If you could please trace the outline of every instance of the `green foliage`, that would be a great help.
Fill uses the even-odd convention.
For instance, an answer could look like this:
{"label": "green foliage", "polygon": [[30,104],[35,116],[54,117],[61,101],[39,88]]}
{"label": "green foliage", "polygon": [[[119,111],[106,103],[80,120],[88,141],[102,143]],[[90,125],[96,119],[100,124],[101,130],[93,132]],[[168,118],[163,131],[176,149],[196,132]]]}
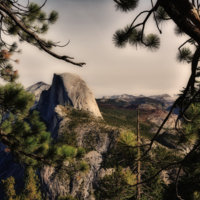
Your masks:
{"label": "green foliage", "polygon": [[111,200],[109,199],[118,200],[123,200],[128,199],[132,197],[132,199],[135,195],[136,194],[135,187],[131,187],[136,183],[136,176],[132,173],[130,169],[126,169],[126,170],[121,167],[117,167],[119,168],[115,168],[113,173],[110,175],[105,175],[105,177],[104,178],[100,180],[99,185],[94,188],[96,189],[94,194],[96,199],[99,200]]}
{"label": "green foliage", "polygon": [[[33,2],[28,4],[27,6],[21,6],[18,2],[10,1],[4,1],[3,5],[6,11],[2,11],[5,15],[0,19],[1,23],[5,30],[1,30],[2,33],[11,36],[18,36],[21,43],[25,41],[35,46],[39,49],[50,49],[54,46],[57,46],[55,42],[49,41],[44,40],[39,38],[38,35],[42,34],[46,34],[49,28],[49,24],[53,24],[57,21],[58,17],[58,12],[53,11],[48,15],[41,9],[42,7]],[[7,81],[12,82],[16,80],[19,77],[18,72],[13,70],[13,66],[9,63],[10,57],[13,53],[20,53],[22,50],[17,50],[18,46],[16,42],[9,44],[3,40],[2,40],[0,44],[0,77]],[[10,10],[18,12],[12,13],[13,15],[9,14]],[[12,60],[18,64],[19,60]]]}
{"label": "green foliage", "polygon": [[[12,64],[9,63],[10,58],[14,52],[21,53],[21,50],[16,51],[17,47],[17,43],[15,42],[7,48],[8,50],[3,49],[4,45],[4,43],[0,42],[0,76],[3,80],[11,82],[13,82],[19,77],[17,69],[16,71],[13,71],[13,67]],[[14,62],[19,63],[19,60],[14,60]]]}
{"label": "green foliage", "polygon": [[[120,134],[117,141],[117,147],[110,151],[108,157],[104,157],[104,160],[109,160],[108,161],[105,166],[105,161],[101,167],[108,168],[115,168],[115,171],[110,175],[106,175],[99,183],[96,187],[95,196],[99,199],[136,199],[136,176],[137,152],[138,148],[132,148],[137,145],[136,137],[131,131],[125,131]],[[148,179],[154,175],[160,168],[164,166],[171,161],[175,160],[177,159],[172,157],[175,156],[164,148],[157,147],[152,153],[153,158],[149,157],[145,158],[141,163],[141,172],[143,181]],[[142,184],[142,190],[141,199],[144,200],[153,199],[158,200],[162,199],[165,191],[166,187],[160,177],[157,176],[150,181]],[[141,152],[145,150],[142,147]],[[164,165],[163,161],[164,159]]]}
{"label": "green foliage", "polygon": [[[200,135],[199,131],[200,115],[200,104],[198,103],[193,103],[195,104],[191,104],[191,105],[187,110],[185,113],[185,118],[182,125],[182,130],[184,134],[181,134],[179,142],[182,143],[189,145],[199,140]],[[187,121],[187,119],[191,120],[192,121]]]}
{"label": "green foliage", "polygon": [[77,139],[77,133],[75,131],[71,131],[67,130],[67,127],[65,127],[63,131],[62,136],[55,142],[57,146],[60,146],[64,144],[69,145],[74,147],[78,147],[76,137]]}
{"label": "green foliage", "polygon": [[88,173],[89,169],[89,168],[88,164],[84,161],[80,161],[76,167],[77,171],[80,171],[86,174]]}
{"label": "green foliage", "polygon": [[159,39],[158,35],[154,34],[150,34],[146,36],[145,41],[146,44],[148,49],[152,51],[153,51],[157,50],[160,46],[160,37]]}
{"label": "green foliage", "polygon": [[144,34],[143,34],[141,29],[133,29],[130,35],[129,39],[129,43],[133,46],[137,48],[139,46],[143,46],[143,44],[141,40],[142,36],[144,39]]}
{"label": "green foliage", "polygon": [[15,156],[18,161],[23,163],[29,165],[36,167],[41,167],[42,164],[55,165],[55,166],[61,164],[65,160],[71,161],[78,156],[79,158],[84,155],[83,150],[78,150],[74,147],[65,144],[58,146],[52,143],[51,133],[46,132],[46,127],[44,123],[40,121],[39,114],[35,111],[31,114],[29,114],[29,108],[33,105],[34,101],[33,95],[25,91],[21,85],[17,84],[9,84],[0,87],[0,94],[1,116],[1,124],[0,128],[1,130],[0,139]]}
{"label": "green foliage", "polygon": [[[182,36],[186,33],[190,38],[185,41],[178,49],[179,51],[176,57],[176,61],[190,63],[192,71],[187,87],[183,90],[181,95],[182,99],[177,103],[184,108],[190,106],[184,116],[180,113],[180,118],[183,117],[183,122],[181,127],[177,127],[178,132],[175,137],[179,138],[177,145],[175,154],[166,150],[161,148],[151,149],[151,156],[147,155],[142,160],[141,166],[144,173],[142,179],[144,181],[149,178],[151,178],[149,182],[142,184],[142,199],[169,199],[173,200],[182,199],[199,199],[200,195],[199,186],[199,157],[200,151],[199,147],[200,141],[199,117],[200,113],[199,106],[195,102],[199,104],[199,95],[195,92],[199,92],[199,88],[196,83],[199,83],[196,79],[200,77],[200,70],[198,66],[199,56],[199,37],[195,31],[197,21],[194,20],[194,16],[196,16],[196,12],[199,8],[197,2],[193,1],[183,1],[178,3],[178,1],[151,1],[152,8],[148,10],[142,11],[135,17],[128,29],[126,28],[119,31],[116,31],[113,37],[114,44],[118,47],[122,46],[124,47],[129,40],[134,29],[141,27],[142,31],[136,42],[141,42],[141,46],[146,47],[151,50],[157,50],[160,45],[160,39],[155,35],[151,34],[146,37],[143,33],[145,30],[145,26],[151,15],[154,18],[156,27],[160,33],[162,33],[160,23],[164,22],[171,19],[175,22],[176,26],[174,30],[176,36]],[[163,188],[157,172],[166,168],[174,170],[180,166],[180,176],[173,179],[179,178],[178,184],[172,183],[167,187]],[[181,151],[183,147],[191,151],[185,155],[177,156],[176,153]],[[146,15],[141,21],[136,23],[139,17],[146,13]],[[131,11],[131,7],[124,9],[126,11]],[[116,6],[119,6],[120,2],[113,0],[116,2]],[[189,101],[194,97],[193,104]],[[189,48],[193,47],[195,53]],[[168,17],[167,13],[169,14],[170,18]],[[191,23],[188,23],[188,19]],[[187,44],[190,47],[186,47]]]}
{"label": "green foliage", "polygon": [[123,11],[124,12],[132,11],[133,10],[138,6],[139,0],[118,0],[114,1],[116,2],[116,9],[119,10]]}
{"label": "green foliage", "polygon": [[133,132],[129,131],[126,130],[126,131],[121,132],[119,137],[118,138],[118,142],[117,140],[118,147],[126,158],[128,156],[129,158],[133,156],[135,154],[136,156],[137,152],[136,148],[134,148],[132,147],[137,146],[137,142],[135,134]]}
{"label": "green foliage", "polygon": [[185,33],[185,32],[181,30],[181,28],[176,25],[174,29],[174,32],[176,36],[180,37],[186,34]]}
{"label": "green foliage", "polygon": [[70,118],[70,121],[65,124],[63,128],[62,126],[62,134],[57,141],[54,141],[54,144],[58,147],[62,146],[63,145],[69,145],[75,147],[79,149],[77,151],[77,157],[83,156],[84,153],[85,155],[85,150],[81,148],[78,148],[78,147],[77,140],[77,134],[75,130],[74,130],[77,126],[79,124],[88,122],[88,121],[90,117],[89,113],[88,113],[84,111],[77,110],[71,107],[68,106],[64,107],[60,107],[62,108],[62,112],[66,114],[66,116]]}
{"label": "green foliage", "polygon": [[200,192],[195,191],[193,195],[193,199],[196,200],[200,199]]}
{"label": "green foliage", "polygon": [[123,48],[125,47],[128,42],[129,42],[129,44],[137,48],[137,46],[145,47],[146,48],[151,51],[153,51],[157,50],[160,46],[160,38],[155,34],[150,34],[146,36],[144,35],[142,30],[134,28],[133,30],[130,26],[129,28],[125,27],[126,28],[117,30],[113,36],[113,41],[116,47]]}
{"label": "green foliage", "polygon": [[27,167],[25,171],[24,179],[25,183],[25,186],[23,190],[17,196],[14,187],[15,183],[15,179],[12,176],[6,179],[7,180],[2,180],[2,182],[4,189],[5,193],[5,197],[3,197],[7,200],[42,200],[40,189],[40,187],[39,180],[32,167]]}
{"label": "green foliage", "polygon": [[82,158],[85,154],[85,149],[81,147],[78,147],[77,152],[76,158],[77,157],[78,158]]}
{"label": "green foliage", "polygon": [[[47,14],[41,10],[40,6],[35,3],[31,2],[28,7],[28,11],[26,15],[21,14],[23,16],[21,20],[20,20],[27,29],[32,30],[39,34],[43,34],[47,33],[49,27],[48,23],[53,24],[57,21],[58,17],[58,12],[54,11],[51,12],[47,18]],[[17,26],[13,26],[15,25],[12,21],[8,19],[8,20],[4,22],[8,24],[7,25],[14,33],[18,33],[21,42],[26,41],[38,47],[40,47],[39,46],[33,37],[32,39],[31,36],[26,33],[20,28]]]}
{"label": "green foliage", "polygon": [[74,117],[83,118],[89,118],[89,113],[85,112],[87,111],[73,109],[72,110],[70,114],[70,116]]}
{"label": "green foliage", "polygon": [[[179,179],[177,187],[178,191],[178,194],[182,199],[195,200],[199,199],[200,189],[199,177],[200,175],[200,162],[199,155],[200,151],[199,147],[196,152],[195,151],[187,161],[183,163],[183,165]],[[170,187],[166,188],[165,194],[163,199],[166,200],[170,199],[175,200],[177,200],[176,193],[176,185],[173,181],[169,186]]]}
{"label": "green foliage", "polygon": [[66,195],[68,196],[60,197],[59,196],[58,200],[78,200],[70,195]]}
{"label": "green foliage", "polygon": [[[136,123],[137,111],[133,110],[118,108],[106,107],[102,105],[99,105],[99,108],[105,121],[110,125],[119,127],[123,128],[127,128],[133,130],[135,133],[137,124]],[[153,135],[155,135],[148,131],[150,130],[152,126],[153,125],[142,122],[140,124],[140,129],[141,135],[149,139],[152,139]],[[145,114],[145,112],[141,111],[141,113]]]}
{"label": "green foliage", "polygon": [[51,24],[54,24],[57,20],[59,16],[58,17],[58,12],[57,12],[53,10],[50,14],[48,19]]}
{"label": "green foliage", "polygon": [[165,11],[163,7],[159,6],[155,13],[155,17],[156,21],[160,24],[162,23],[166,23],[166,21],[170,19],[168,15]]}
{"label": "green foliage", "polygon": [[[142,191],[141,200],[149,200],[150,198],[150,197],[155,200],[159,200],[163,199],[163,194],[164,196],[165,188],[168,186],[165,186],[163,182],[159,176],[157,176],[149,182],[145,183],[142,187]],[[157,171],[157,168],[152,164],[148,163],[146,166],[142,166],[145,167],[145,172],[142,176],[142,180],[144,180],[148,178],[153,176]]]}
{"label": "green foliage", "polygon": [[20,194],[21,200],[33,200],[37,199],[38,200],[42,200],[40,188],[39,179],[37,175],[34,173],[37,173],[33,169],[32,167],[28,167],[25,172],[24,178],[25,184],[25,188],[24,188],[22,193]]}
{"label": "green foliage", "polygon": [[117,30],[113,36],[113,41],[116,47],[121,48],[127,47],[126,46],[128,39],[126,35],[126,32],[122,29],[118,29],[120,30]]}
{"label": "green foliage", "polygon": [[6,179],[7,180],[2,180],[3,188],[4,186],[4,191],[6,196],[5,199],[8,200],[14,200],[16,195],[15,189],[14,188],[15,180],[12,176]]}
{"label": "green foliage", "polygon": [[191,50],[188,48],[183,48],[178,52],[176,57],[177,61],[185,63],[183,62],[189,62],[191,60],[192,54]]}

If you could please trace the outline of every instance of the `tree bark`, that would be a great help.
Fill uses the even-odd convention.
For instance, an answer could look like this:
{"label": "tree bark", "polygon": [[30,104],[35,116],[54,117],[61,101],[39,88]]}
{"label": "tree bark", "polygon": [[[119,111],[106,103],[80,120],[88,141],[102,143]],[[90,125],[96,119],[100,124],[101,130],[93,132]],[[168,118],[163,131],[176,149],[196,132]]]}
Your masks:
{"label": "tree bark", "polygon": [[200,44],[200,19],[195,7],[188,1],[190,0],[159,0],[159,3],[164,9],[170,17],[177,25],[180,28],[188,35],[192,38],[199,44]]}
{"label": "tree bark", "polygon": [[[159,3],[164,9],[167,13],[180,29],[184,31],[187,35],[194,39],[197,43],[199,47],[200,45],[200,19],[197,8],[188,0],[158,0]],[[198,47],[192,59],[191,72],[191,77],[189,81],[189,83],[191,90],[191,95],[193,95],[195,91],[194,90],[196,72],[200,55],[200,51]]]}

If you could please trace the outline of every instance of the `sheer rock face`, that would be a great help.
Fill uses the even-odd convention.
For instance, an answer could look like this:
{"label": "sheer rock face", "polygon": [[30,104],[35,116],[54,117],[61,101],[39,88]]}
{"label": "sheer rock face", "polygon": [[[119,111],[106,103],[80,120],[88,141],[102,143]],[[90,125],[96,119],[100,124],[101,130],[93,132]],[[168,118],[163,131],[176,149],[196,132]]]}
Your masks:
{"label": "sheer rock face", "polygon": [[91,91],[86,84],[78,75],[70,73],[65,73],[61,74],[54,74],[53,81],[51,87],[47,90],[42,91],[39,102],[37,104],[35,109],[39,111],[41,116],[45,121],[47,125],[47,130],[51,133],[53,138],[55,139],[59,136],[57,135],[60,124],[61,119],[55,112],[57,105],[63,105],[61,106],[69,105],[78,110],[83,110],[88,112],[93,117],[102,119],[102,116],[100,112],[94,96]]}
{"label": "sheer rock face", "polygon": [[84,110],[90,112],[93,116],[102,118],[102,116],[100,112],[95,99],[91,91],[87,86],[85,82],[77,75],[70,73],[65,73],[61,74],[54,74],[53,82],[51,87],[46,91],[41,92],[41,97],[36,109],[40,111],[41,116],[47,121],[45,122],[51,123],[54,114],[54,110],[57,105],[70,105],[79,110]]}

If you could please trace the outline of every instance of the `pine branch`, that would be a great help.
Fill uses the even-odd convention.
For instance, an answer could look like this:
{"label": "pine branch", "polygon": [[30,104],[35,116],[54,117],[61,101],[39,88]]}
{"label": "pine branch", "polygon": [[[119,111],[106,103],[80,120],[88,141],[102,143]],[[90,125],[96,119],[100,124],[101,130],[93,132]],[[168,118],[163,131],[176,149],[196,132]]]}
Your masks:
{"label": "pine branch", "polygon": [[49,54],[54,57],[58,59],[60,59],[77,66],[81,67],[86,63],[79,63],[71,61],[72,57],[68,56],[60,56],[56,54],[48,49],[46,47],[41,39],[35,34],[26,28],[17,18],[10,10],[10,9],[7,8],[1,4],[0,5],[0,10],[1,10],[7,14],[16,24],[18,26],[26,33],[33,38],[34,38],[37,43],[41,48],[42,49]]}

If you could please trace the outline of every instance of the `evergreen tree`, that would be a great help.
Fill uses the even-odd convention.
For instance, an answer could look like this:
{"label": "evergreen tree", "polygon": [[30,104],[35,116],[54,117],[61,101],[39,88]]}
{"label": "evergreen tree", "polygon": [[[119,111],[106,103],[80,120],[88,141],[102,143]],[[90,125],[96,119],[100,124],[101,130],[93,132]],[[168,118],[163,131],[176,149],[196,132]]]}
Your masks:
{"label": "evergreen tree", "polygon": [[39,117],[38,112],[34,111],[30,116],[29,113],[29,108],[33,105],[34,101],[34,96],[24,90],[22,86],[18,84],[8,84],[4,86],[0,86],[0,106],[1,104],[0,113],[0,127],[1,131],[0,136],[0,140],[7,146],[7,150],[14,154],[17,161],[18,161],[29,166],[40,167],[44,164],[48,165],[57,166],[62,165],[64,160],[72,161],[76,158],[80,159],[84,155],[84,151],[81,147],[77,149],[73,147],[65,145],[58,147],[52,144],[52,140],[50,132],[46,132],[46,128],[44,123],[40,121]]}
{"label": "evergreen tree", "polygon": [[26,170],[24,178],[25,180],[25,187],[21,195],[19,196],[21,196],[21,200],[42,200],[40,188],[39,180],[37,176],[35,171],[32,167],[28,167]]}
{"label": "evergreen tree", "polygon": [[[88,167],[87,163],[80,161],[84,154],[84,149],[80,148],[76,148],[65,145],[58,147],[52,143],[52,139],[50,133],[46,132],[46,128],[43,122],[40,121],[39,117],[39,113],[35,111],[31,114],[29,114],[29,110],[34,102],[34,96],[26,92],[20,84],[16,84],[15,81],[18,77],[18,70],[14,71],[12,66],[9,62],[13,53],[20,53],[16,42],[10,44],[3,40],[2,35],[5,34],[11,36],[18,36],[20,42],[26,42],[46,52],[55,58],[63,60],[74,65],[82,67],[85,63],[78,63],[70,60],[74,58],[65,55],[61,56],[52,51],[52,47],[63,47],[68,44],[61,46],[57,43],[50,40],[43,39],[38,36],[47,33],[50,24],[54,24],[58,18],[58,14],[56,11],[52,11],[49,15],[42,11],[42,7],[46,4],[47,0],[40,6],[34,3],[27,2],[27,6],[21,5],[18,1],[12,0],[7,0],[3,1],[0,1],[0,77],[11,83],[4,86],[0,86],[0,141],[4,143],[7,147],[4,151],[8,153],[10,152],[15,155],[15,160],[21,164],[31,167],[36,168],[40,167],[44,164],[53,166],[60,170],[64,168],[63,162],[67,160],[72,164],[76,158],[77,162],[76,172],[77,170],[85,172]],[[37,189],[32,168],[28,168],[25,190],[24,199],[40,199],[40,195],[37,191]],[[10,200],[15,196],[14,187],[14,178],[9,178],[3,183],[7,184],[7,190],[11,190],[11,193],[6,195]],[[13,61],[19,63],[18,59]]]}
{"label": "evergreen tree", "polygon": [[[0,86],[0,141],[4,143],[7,147],[6,151],[14,154],[16,161],[30,166],[39,167],[43,164],[58,166],[62,166],[64,160],[68,160],[71,161],[76,158],[81,158],[84,153],[84,149],[78,148],[78,149],[65,145],[58,147],[52,144],[52,140],[50,133],[46,132],[45,124],[40,121],[38,113],[35,110],[30,116],[29,111],[34,102],[34,97],[25,91],[21,85],[15,83],[15,80],[18,78],[18,70],[14,71],[12,66],[9,62],[13,53],[20,52],[17,48],[17,43],[9,44],[4,41],[0,35],[0,77],[9,82],[14,82],[14,83],[5,85],[6,86]],[[45,34],[48,30],[50,24],[54,24],[58,18],[58,14],[55,10],[48,15],[40,9],[45,5],[46,0],[42,6],[38,6],[37,4],[28,2],[27,6],[23,6],[17,2],[12,0],[0,1],[0,13],[1,17],[0,30],[1,32],[11,36],[18,36],[21,43],[25,41],[31,44],[57,58],[76,65],[82,66],[85,63],[79,63],[71,62],[70,57],[66,56],[60,56],[51,51],[52,47],[59,46],[56,43],[49,40],[41,39],[38,35]],[[17,63],[20,61],[16,60],[14,61]]]}
{"label": "evergreen tree", "polygon": [[[184,0],[180,1],[176,0],[158,0],[154,1],[149,1],[150,10],[141,11],[132,22],[124,28],[116,31],[113,36],[113,40],[116,47],[124,48],[128,43],[135,47],[140,46],[148,49],[152,51],[158,50],[160,45],[160,39],[158,35],[151,33],[147,35],[145,33],[145,26],[150,17],[154,18],[156,28],[161,34],[162,32],[160,24],[169,20],[174,22],[176,26],[174,33],[178,36],[186,35],[189,38],[178,48],[178,52],[176,56],[176,61],[187,63],[191,65],[191,74],[187,84],[176,101],[174,103],[169,113],[150,142],[140,159],[150,156],[148,155],[152,147],[153,143],[175,107],[180,105],[180,113],[177,119],[176,124],[177,136],[181,138],[181,142],[177,144],[177,149],[182,148],[183,142],[185,139],[186,145],[190,145],[191,140],[196,140],[189,153],[181,158],[176,158],[172,157],[171,160],[167,159],[167,163],[164,159],[160,164],[160,168],[152,177],[158,176],[159,172],[165,169],[168,169],[172,167],[178,167],[179,169],[177,175],[176,184],[175,188],[177,188],[180,173],[184,167],[186,162],[190,160],[194,155],[199,156],[199,152],[200,142],[198,134],[199,130],[198,126],[192,125],[196,116],[194,112],[190,118],[186,118],[185,113],[192,103],[199,102],[199,98],[200,90],[197,86],[197,79],[200,75],[199,70],[198,63],[200,59],[200,22],[199,1],[189,0]],[[114,0],[116,7],[116,9],[125,12],[132,12],[142,0]],[[183,118],[187,121],[187,125],[183,131],[178,125],[178,119]],[[172,194],[181,200],[178,189]],[[142,15],[146,17],[139,22],[138,21]],[[185,131],[191,133],[186,135]],[[196,192],[195,196],[199,196]],[[151,180],[150,178],[145,181]]]}
{"label": "evergreen tree", "polygon": [[95,198],[98,200],[111,200],[109,199],[116,200],[135,199],[136,195],[136,188],[131,186],[136,183],[136,175],[132,173],[130,169],[123,169],[123,168],[119,166],[120,167],[115,168],[113,173],[110,175],[105,175],[105,177],[101,180],[100,180],[99,184],[100,185],[95,187]]}
{"label": "evergreen tree", "polygon": [[8,180],[2,180],[2,185],[3,183],[5,193],[6,195],[5,199],[8,200],[15,200],[16,194],[14,186],[15,182],[15,180],[12,176],[8,178],[6,179]]}
{"label": "evergreen tree", "polygon": [[27,167],[25,173],[24,178],[25,182],[25,186],[24,188],[19,195],[16,195],[15,189],[14,187],[15,183],[15,179],[12,176],[6,179],[7,180],[2,180],[2,183],[4,187],[5,195],[7,195],[3,198],[10,200],[42,200],[40,189],[39,186],[40,188],[39,180],[32,167]]}
{"label": "evergreen tree", "polygon": [[[134,133],[130,131],[124,131],[119,136],[117,144],[117,148],[114,152],[122,155],[123,160],[116,160],[115,165],[114,171],[111,175],[107,175],[99,181],[99,185],[94,188],[96,189],[95,194],[96,198],[100,200],[106,199],[127,200],[131,199],[138,200],[138,192],[137,183],[138,179],[137,176],[138,172],[137,168],[138,164],[138,156],[137,139]],[[162,199],[164,193],[165,187],[159,176],[155,176],[150,182],[147,182],[140,186],[140,199],[143,200],[151,199],[158,200]],[[145,180],[152,177],[156,173],[158,169],[156,161],[158,160],[158,158],[153,160],[149,157],[150,158],[144,160],[140,163],[141,171],[140,169],[141,180]],[[161,149],[157,150],[161,152]],[[119,155],[118,158],[122,158]]]}

